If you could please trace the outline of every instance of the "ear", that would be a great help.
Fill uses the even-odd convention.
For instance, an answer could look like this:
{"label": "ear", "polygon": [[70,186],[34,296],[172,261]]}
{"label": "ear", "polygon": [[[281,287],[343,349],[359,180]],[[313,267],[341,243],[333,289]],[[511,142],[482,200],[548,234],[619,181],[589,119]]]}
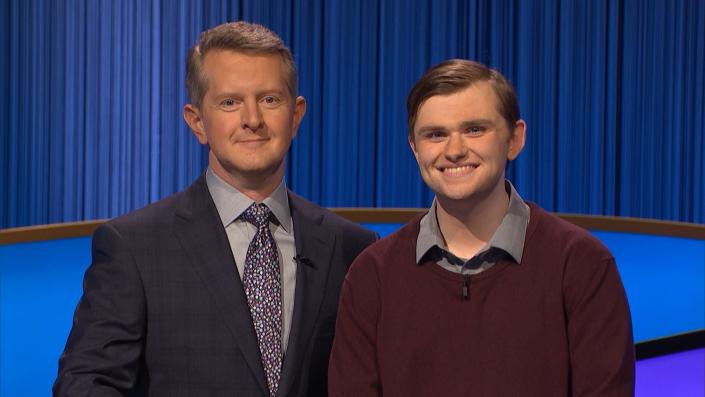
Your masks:
{"label": "ear", "polygon": [[207,144],[207,136],[205,130],[203,121],[200,110],[195,106],[191,104],[186,104],[183,109],[183,115],[184,119],[191,129],[193,133],[201,144]]}
{"label": "ear", "polygon": [[507,158],[512,161],[517,158],[520,153],[525,145],[526,129],[526,123],[522,120],[518,120],[515,125],[513,133],[509,138],[508,147],[508,151]]}
{"label": "ear", "polygon": [[413,135],[408,135],[408,143],[417,162],[418,164],[418,152],[415,144],[414,137]]}
{"label": "ear", "polygon": [[301,96],[298,96],[295,101],[293,119],[293,129],[292,138],[296,136],[298,132],[298,129],[301,123],[306,112],[307,104],[305,98]]}

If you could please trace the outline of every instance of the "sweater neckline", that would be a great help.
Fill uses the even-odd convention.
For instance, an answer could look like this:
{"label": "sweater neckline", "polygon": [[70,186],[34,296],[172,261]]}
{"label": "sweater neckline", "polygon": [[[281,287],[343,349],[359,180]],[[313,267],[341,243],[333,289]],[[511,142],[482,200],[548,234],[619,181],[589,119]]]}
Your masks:
{"label": "sweater neckline", "polygon": [[[468,275],[468,280],[480,282],[479,281],[493,278],[509,267],[514,266],[523,266],[519,263],[513,262],[506,259],[502,259],[493,266],[486,270],[480,273],[472,275]],[[428,271],[452,281],[464,281],[465,275],[447,270],[430,260],[426,260],[418,264],[414,260],[414,266],[424,267]],[[530,208],[530,217],[525,236],[524,250],[527,245],[538,225],[543,217],[540,207],[529,201],[524,201]],[[410,250],[412,254],[416,252],[416,242],[418,234],[420,230],[420,222],[425,213],[417,216],[411,223],[412,228],[406,229],[410,232],[407,236]]]}
{"label": "sweater neckline", "polygon": [[428,271],[451,281],[463,281],[467,276],[468,280],[479,281],[492,278],[510,266],[519,266],[521,265],[505,259],[502,259],[489,268],[479,273],[471,275],[465,275],[445,269],[440,266],[436,263],[430,260],[426,260],[416,265],[421,267]]}

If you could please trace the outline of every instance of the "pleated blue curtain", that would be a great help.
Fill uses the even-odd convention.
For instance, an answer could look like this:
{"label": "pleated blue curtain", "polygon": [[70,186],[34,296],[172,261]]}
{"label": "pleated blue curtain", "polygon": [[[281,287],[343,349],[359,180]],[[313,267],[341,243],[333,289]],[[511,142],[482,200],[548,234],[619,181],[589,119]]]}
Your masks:
{"label": "pleated blue curtain", "polygon": [[425,69],[447,58],[472,58],[500,69],[516,85],[528,131],[526,149],[507,172],[524,197],[554,211],[705,222],[705,2],[697,0],[597,0],[593,1],[427,0],[195,1],[7,0],[0,5],[0,144],[0,227],[7,227],[112,217],[150,203],[185,187],[203,172],[208,157],[182,121],[181,110],[187,99],[183,83],[185,54],[203,29],[230,20],[242,19],[262,23],[279,33],[294,51],[299,69],[301,94],[308,99],[308,112],[288,157],[287,182],[293,190],[325,206],[425,207],[434,196],[423,184],[406,141],[406,95]]}

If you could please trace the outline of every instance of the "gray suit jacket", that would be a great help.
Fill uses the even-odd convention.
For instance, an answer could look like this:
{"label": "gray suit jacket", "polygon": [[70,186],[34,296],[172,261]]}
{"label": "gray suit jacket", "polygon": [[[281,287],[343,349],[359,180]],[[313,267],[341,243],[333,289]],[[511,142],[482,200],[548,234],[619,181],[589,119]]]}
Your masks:
{"label": "gray suit jacket", "polygon": [[[184,191],[100,226],[93,236],[92,262],[84,277],[84,291],[75,313],[73,326],[59,364],[59,372],[53,390],[55,396],[267,396],[268,390],[245,294],[224,229],[203,177]],[[289,192],[298,263],[292,327],[277,396],[323,396],[327,394],[327,366],[332,343],[340,288],[347,269],[357,254],[377,238],[376,234],[348,221]]]}

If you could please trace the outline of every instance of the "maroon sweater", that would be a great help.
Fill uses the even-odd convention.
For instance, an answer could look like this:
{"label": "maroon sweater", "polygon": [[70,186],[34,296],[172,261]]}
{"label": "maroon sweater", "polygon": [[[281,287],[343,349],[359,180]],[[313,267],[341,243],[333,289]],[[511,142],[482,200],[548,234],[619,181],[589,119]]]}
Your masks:
{"label": "maroon sweater", "polygon": [[466,300],[462,296],[463,276],[449,272],[432,262],[415,264],[415,248],[420,216],[393,234],[367,248],[352,264],[343,286],[329,373],[330,396],[632,396],[634,388],[634,357],[630,314],[625,294],[613,257],[602,244],[588,233],[530,204],[531,212],[521,264],[506,260],[469,279],[469,293]]}

